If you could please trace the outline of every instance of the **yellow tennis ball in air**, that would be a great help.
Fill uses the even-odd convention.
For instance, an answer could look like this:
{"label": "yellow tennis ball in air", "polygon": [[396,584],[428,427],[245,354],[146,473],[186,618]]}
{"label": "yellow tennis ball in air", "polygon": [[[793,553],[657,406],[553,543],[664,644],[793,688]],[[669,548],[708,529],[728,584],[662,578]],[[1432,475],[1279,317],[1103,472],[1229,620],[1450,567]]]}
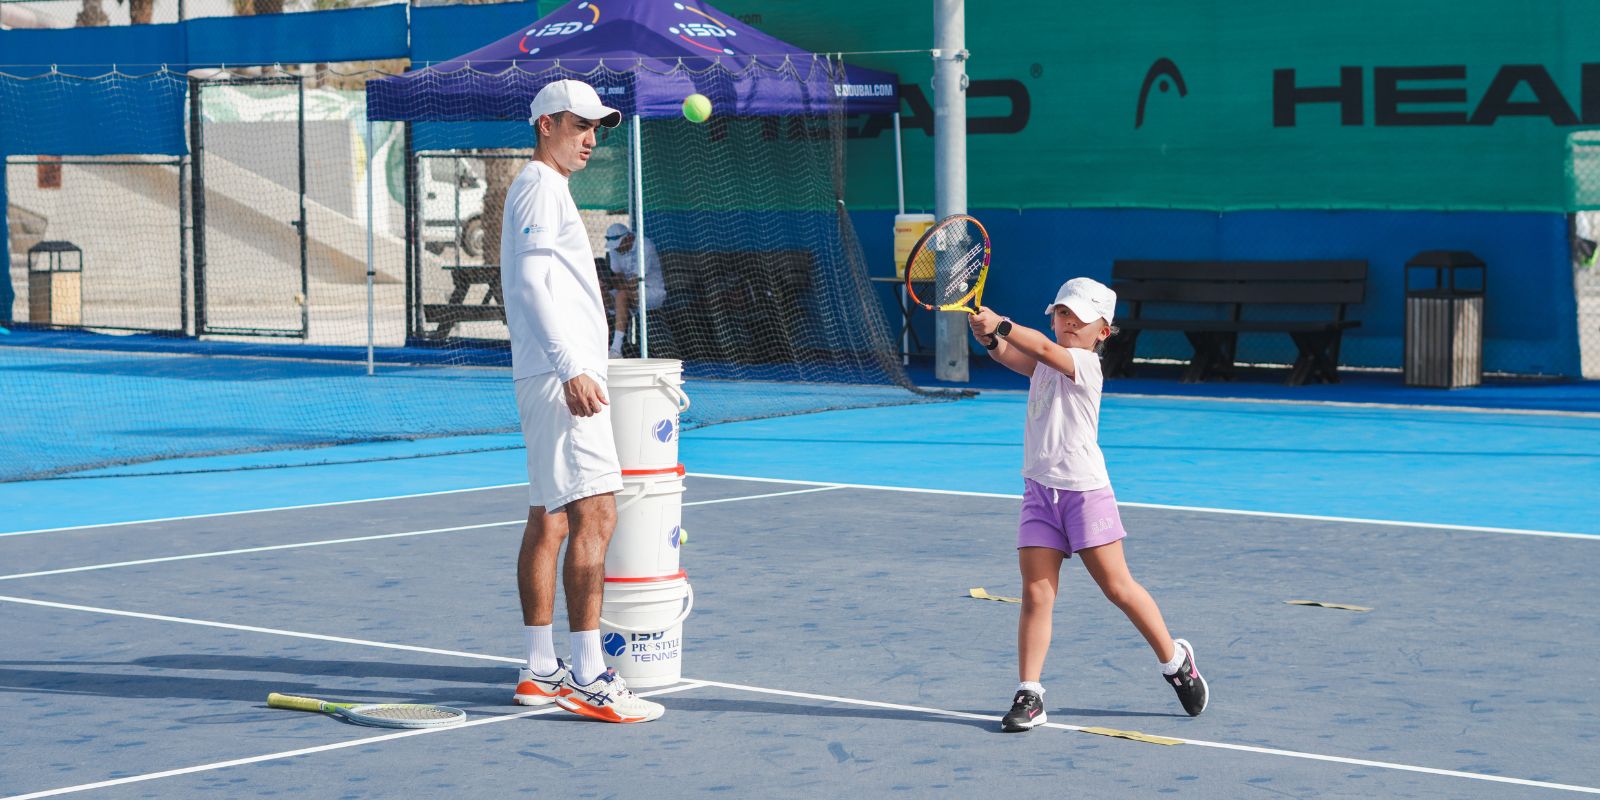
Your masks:
{"label": "yellow tennis ball in air", "polygon": [[712,102],[704,95],[695,92],[684,99],[682,108],[685,118],[694,123],[703,123],[712,115]]}

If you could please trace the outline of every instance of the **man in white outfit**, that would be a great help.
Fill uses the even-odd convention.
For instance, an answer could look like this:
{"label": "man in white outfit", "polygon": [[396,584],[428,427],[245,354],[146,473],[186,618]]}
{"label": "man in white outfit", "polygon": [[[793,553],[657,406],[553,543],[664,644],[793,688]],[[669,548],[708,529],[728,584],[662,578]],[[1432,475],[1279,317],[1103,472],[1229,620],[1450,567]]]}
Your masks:
{"label": "man in white outfit", "polygon": [[632,310],[638,305],[639,253],[633,249],[638,245],[644,254],[647,310],[659,309],[666,302],[666,291],[660,259],[654,244],[648,237],[637,237],[625,223],[613,223],[607,229],[605,239],[609,268],[615,277],[612,295],[614,302],[614,327],[610,350],[611,357],[622,357],[624,338],[629,327]]}
{"label": "man in white outfit", "polygon": [[[635,696],[603,661],[599,627],[606,551],[616,523],[615,494],[622,486],[605,385],[608,353],[607,322],[593,253],[567,180],[586,166],[594,148],[597,128],[618,126],[621,113],[604,105],[590,85],[563,79],[545,86],[531,103],[530,121],[538,138],[533,156],[506,193],[501,241],[502,281],[512,351],[516,396],[527,454],[530,507],[518,560],[518,583],[529,663],[520,669],[513,701],[523,705],[557,704],[574,713],[610,722],[644,722],[660,717],[664,707]],[[563,576],[573,660],[569,666],[555,656],[552,628],[556,567],[563,539],[567,541]]]}

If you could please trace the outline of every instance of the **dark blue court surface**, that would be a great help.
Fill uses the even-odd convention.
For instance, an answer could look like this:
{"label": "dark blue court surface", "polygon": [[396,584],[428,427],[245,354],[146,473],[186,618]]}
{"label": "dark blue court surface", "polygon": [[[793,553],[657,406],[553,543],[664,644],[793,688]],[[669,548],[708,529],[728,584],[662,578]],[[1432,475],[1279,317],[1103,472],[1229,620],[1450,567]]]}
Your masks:
{"label": "dark blue court surface", "polygon": [[[1192,640],[1214,696],[1201,718],[1184,716],[1141,639],[1076,566],[1067,567],[1045,679],[1052,727],[1014,736],[996,730],[1014,685],[1015,605],[967,598],[969,588],[1016,596],[1015,498],[690,477],[684,515],[691,537],[683,556],[698,599],[686,625],[685,682],[657,695],[669,713],[649,725],[613,726],[507,704],[520,643],[512,563],[527,500],[520,486],[380,501],[0,537],[1,696],[9,713],[0,794],[15,797],[460,797],[929,796],[1072,796],[1527,797],[1600,792],[1600,685],[1588,679],[1600,638],[1593,598],[1600,537],[1526,535],[1154,508],[1125,508],[1132,569],[1159,601],[1174,633]],[[271,690],[340,699],[442,702],[469,710],[470,725],[418,734],[356,727],[325,716],[265,708]],[[1182,739],[1172,747],[1085,733],[1086,726]],[[1368,613],[1287,604],[1305,599],[1369,607]]]}

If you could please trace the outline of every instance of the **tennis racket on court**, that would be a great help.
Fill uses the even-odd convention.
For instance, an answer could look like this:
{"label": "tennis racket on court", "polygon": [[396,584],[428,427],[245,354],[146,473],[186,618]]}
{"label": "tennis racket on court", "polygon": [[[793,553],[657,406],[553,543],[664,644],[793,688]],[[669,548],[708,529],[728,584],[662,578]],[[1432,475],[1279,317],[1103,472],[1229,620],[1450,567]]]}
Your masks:
{"label": "tennis racket on court", "polygon": [[268,695],[267,705],[275,708],[326,713],[340,716],[355,724],[379,727],[408,729],[444,727],[464,722],[468,717],[463,710],[445,706],[426,704],[391,704],[387,703],[369,704],[329,702],[312,698],[285,695],[274,692]]}
{"label": "tennis racket on court", "polygon": [[980,222],[971,216],[959,214],[946,217],[924,233],[911,250],[904,271],[908,297],[926,310],[978,312],[990,262],[990,240],[986,230]]}

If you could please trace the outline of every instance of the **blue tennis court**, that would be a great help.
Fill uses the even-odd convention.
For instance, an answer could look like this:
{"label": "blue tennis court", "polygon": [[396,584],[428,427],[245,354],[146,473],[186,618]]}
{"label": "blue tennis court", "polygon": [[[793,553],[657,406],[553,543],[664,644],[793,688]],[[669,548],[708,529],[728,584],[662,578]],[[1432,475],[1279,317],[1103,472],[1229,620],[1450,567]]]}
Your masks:
{"label": "blue tennis court", "polygon": [[[0,606],[10,637],[0,676],[20,737],[0,772],[8,796],[380,796],[441,794],[809,796],[864,793],[1031,792],[1066,781],[1092,797],[1171,793],[1233,798],[1254,789],[1297,796],[1526,796],[1600,792],[1590,758],[1600,727],[1586,673],[1599,628],[1590,608],[1600,543],[1591,503],[1600,468],[1600,419],[1592,415],[1108,395],[1102,436],[1129,530],[1129,564],[1161,603],[1175,634],[1194,641],[1214,697],[1203,717],[1184,716],[1135,632],[1075,566],[1065,570],[1047,676],[1050,727],[1020,738],[997,731],[1014,677],[1015,605],[968,595],[1016,596],[1015,535],[1022,396],[994,390],[960,402],[849,410],[708,426],[684,434],[686,565],[697,595],[685,629],[684,682],[650,693],[669,709],[662,721],[619,729],[507,702],[519,643],[511,565],[527,501],[515,441],[389,443],[346,446],[322,465],[240,470],[271,453],[150,463],[144,475],[3,483]],[[468,710],[466,726],[426,732],[389,732],[264,706],[270,691],[349,699],[444,703]],[[960,426],[964,443],[929,443],[905,432]]]}
{"label": "blue tennis court", "polygon": [[[1367,4],[1059,3],[664,2],[0,0],[0,709],[0,798],[907,797],[1518,798],[1600,794],[1600,593],[1600,66],[1575,39],[1600,25],[1600,4],[1461,2]],[[552,654],[541,622],[551,539],[535,535],[519,576],[530,476],[522,426],[567,448],[535,447],[532,491],[550,506],[623,485],[610,562],[594,565],[606,524],[578,532],[573,575],[606,579],[596,632],[586,603],[557,591]],[[398,731],[283,707],[272,693],[358,703],[438,704],[466,711],[464,724]],[[1063,570],[1042,677],[1046,549],[1016,546],[1046,483],[1063,532],[1097,539]],[[640,725],[603,725],[540,700],[629,717],[627,696],[542,679],[553,654],[587,678],[607,662],[647,698]],[[1187,642],[1209,689],[1172,657],[1162,627]],[[599,424],[564,423],[611,404],[613,442]]]}

